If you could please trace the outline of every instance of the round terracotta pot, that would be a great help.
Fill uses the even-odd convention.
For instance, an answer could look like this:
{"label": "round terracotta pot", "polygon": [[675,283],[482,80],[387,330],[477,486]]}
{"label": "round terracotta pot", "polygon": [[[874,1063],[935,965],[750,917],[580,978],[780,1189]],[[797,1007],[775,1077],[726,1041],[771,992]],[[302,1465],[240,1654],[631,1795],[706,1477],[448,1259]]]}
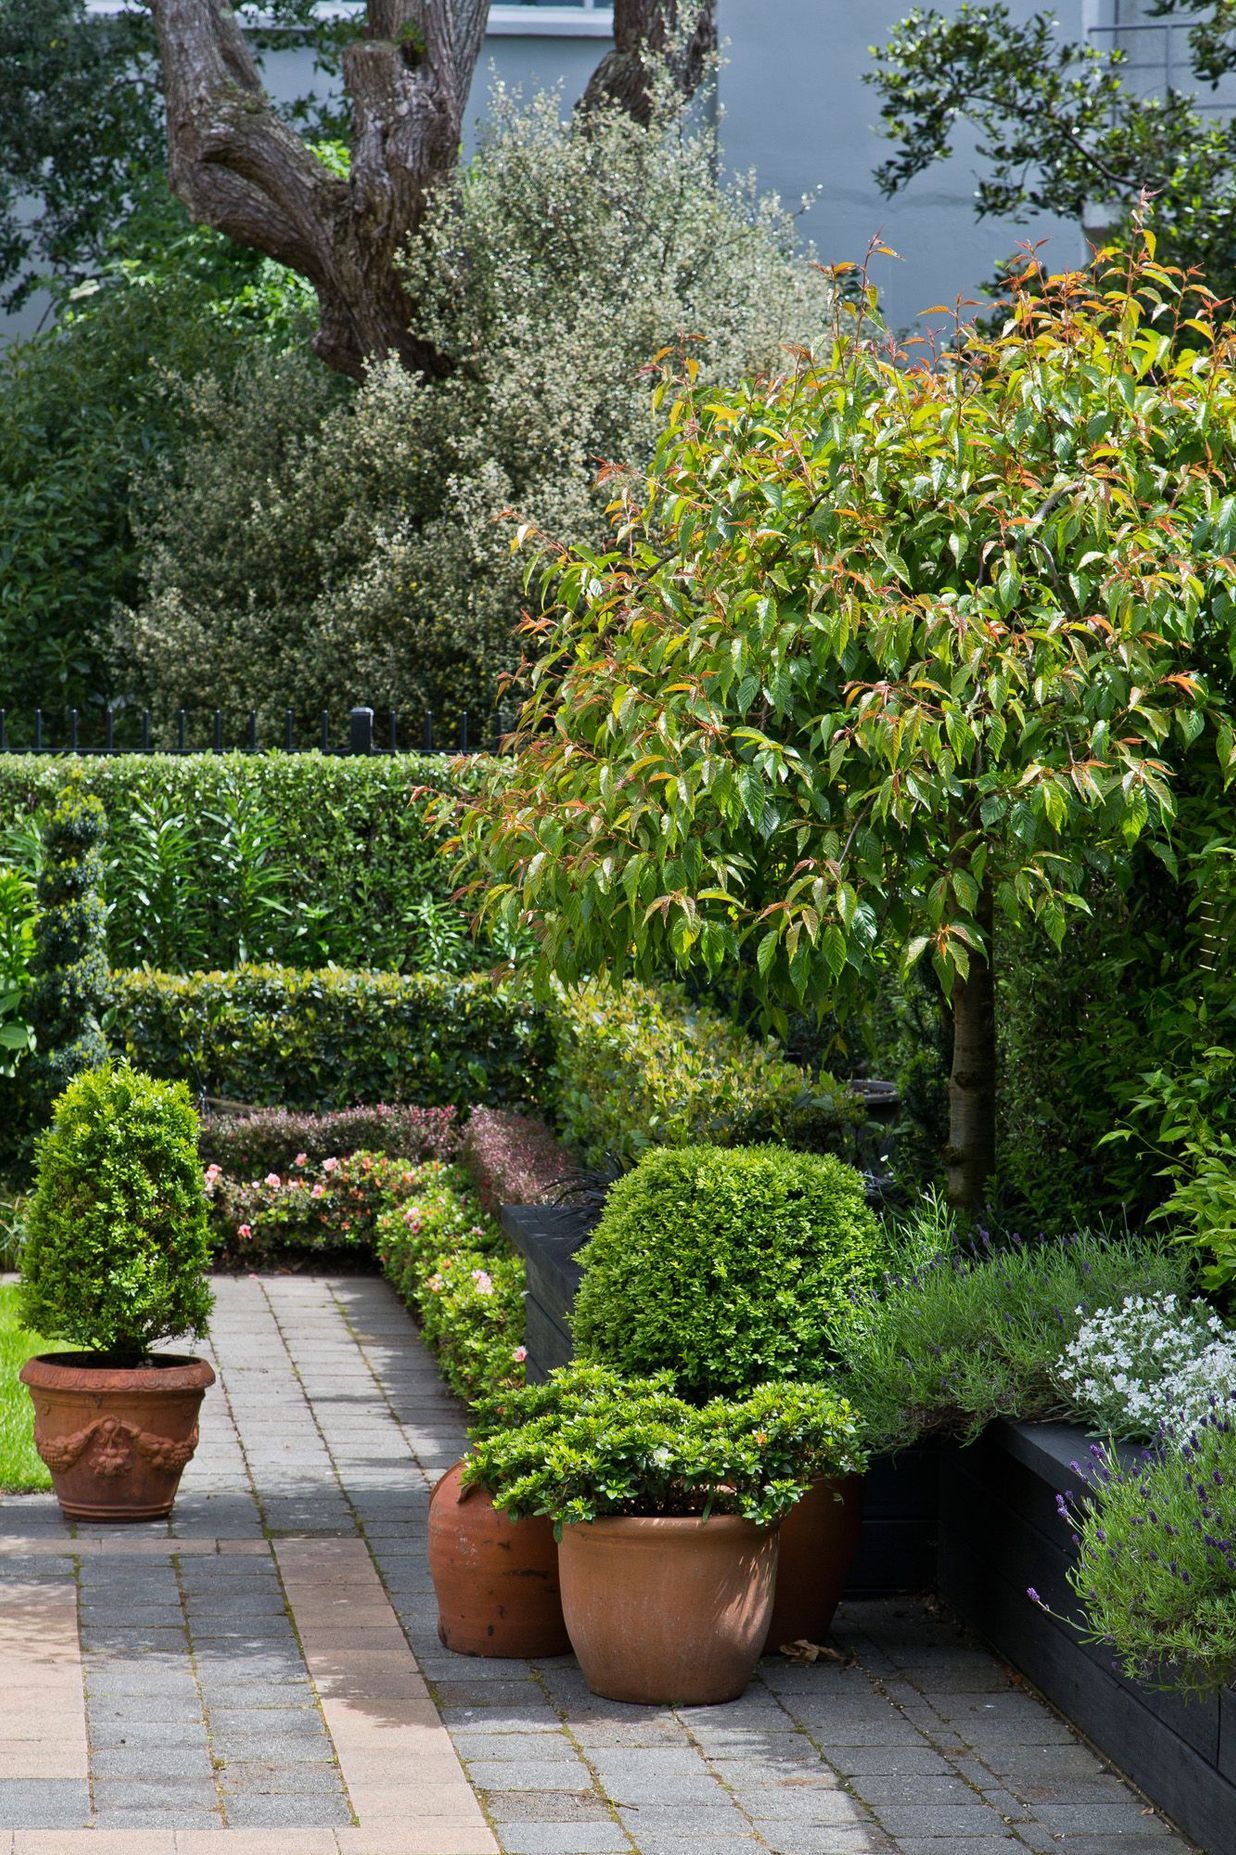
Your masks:
{"label": "round terracotta pot", "polygon": [[827,1636],[857,1549],[862,1517],[863,1476],[818,1480],[782,1520],[775,1597],[765,1646],[768,1653],[803,1639],[817,1644]]}
{"label": "round terracotta pot", "polygon": [[567,1629],[590,1690],[607,1699],[648,1704],[713,1704],[738,1698],[750,1681],[767,1633],[777,1565],[778,1532],[732,1516],[714,1516],[705,1521],[695,1517],[617,1517],[566,1527],[560,1546],[562,1598]]}
{"label": "round terracotta pot", "polygon": [[216,1376],[206,1361],[163,1353],[132,1369],[113,1366],[86,1352],[42,1355],[28,1360],[19,1375],[30,1391],[35,1411],[34,1442],[49,1471],[61,1510],[70,1518],[104,1522],[158,1519],[169,1514],[185,1467],[194,1454],[198,1440],[198,1417],[204,1393]]}
{"label": "round terracotta pot", "polygon": [[568,1654],[571,1645],[564,1625],[559,1586],[558,1550],[550,1520],[532,1517],[515,1521],[495,1507],[484,1488],[461,1488],[462,1463],[455,1464],[438,1482],[431,1497],[428,1525],[429,1566],[439,1607],[438,1638],[456,1653],[497,1658],[537,1658]]}

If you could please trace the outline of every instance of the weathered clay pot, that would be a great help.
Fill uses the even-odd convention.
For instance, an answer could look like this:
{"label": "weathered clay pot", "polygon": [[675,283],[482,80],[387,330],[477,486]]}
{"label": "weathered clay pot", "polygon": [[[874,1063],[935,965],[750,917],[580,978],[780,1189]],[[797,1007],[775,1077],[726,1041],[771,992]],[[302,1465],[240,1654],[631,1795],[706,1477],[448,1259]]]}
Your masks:
{"label": "weathered clay pot", "polygon": [[732,1516],[711,1516],[707,1521],[690,1517],[607,1518],[565,1528],[560,1547],[562,1598],[568,1632],[590,1690],[609,1699],[648,1704],[714,1704],[738,1698],[750,1681],[767,1633],[777,1565],[778,1532]]}
{"label": "weathered clay pot", "polygon": [[184,1356],[159,1353],[137,1368],[115,1367],[86,1352],[42,1355],[28,1360],[19,1375],[30,1391],[35,1411],[34,1442],[50,1472],[56,1496],[66,1517],[95,1521],[134,1521],[163,1518],[171,1509],[183,1471],[198,1443],[198,1417],[204,1393],[216,1376],[207,1362]]}
{"label": "weathered clay pot", "polygon": [[862,1518],[863,1477],[854,1475],[817,1481],[782,1520],[776,1590],[766,1644],[768,1653],[802,1639],[819,1644],[828,1633],[857,1548]]}
{"label": "weathered clay pot", "polygon": [[439,1480],[431,1497],[428,1526],[429,1565],[439,1608],[438,1636],[445,1646],[457,1653],[498,1658],[533,1658],[568,1654],[571,1646],[564,1623],[559,1587],[558,1549],[549,1520],[529,1517],[515,1522],[495,1507],[484,1488],[461,1488],[462,1463],[457,1463]]}

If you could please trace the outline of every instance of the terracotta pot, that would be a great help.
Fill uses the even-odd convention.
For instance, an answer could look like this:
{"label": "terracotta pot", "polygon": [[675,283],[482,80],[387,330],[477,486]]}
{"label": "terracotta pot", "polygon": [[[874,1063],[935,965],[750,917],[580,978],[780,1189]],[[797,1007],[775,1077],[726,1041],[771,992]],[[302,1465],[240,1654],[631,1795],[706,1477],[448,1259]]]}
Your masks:
{"label": "terracotta pot", "polygon": [[714,1704],[738,1698],[750,1680],[767,1633],[777,1564],[777,1531],[730,1515],[708,1518],[608,1518],[565,1528],[560,1548],[562,1599],[568,1632],[590,1690],[606,1698],[648,1704]]}
{"label": "terracotta pot", "polygon": [[484,1488],[461,1488],[462,1463],[457,1463],[438,1482],[431,1497],[428,1527],[429,1566],[439,1607],[438,1637],[446,1647],[458,1653],[488,1657],[536,1658],[568,1654],[571,1649],[563,1618],[559,1586],[558,1548],[548,1519],[530,1518],[514,1521],[495,1507]]}
{"label": "terracotta pot", "polygon": [[782,1521],[775,1597],[765,1647],[769,1653],[801,1639],[819,1643],[827,1636],[857,1549],[862,1515],[863,1476],[854,1475],[817,1481]]}
{"label": "terracotta pot", "polygon": [[214,1382],[215,1372],[203,1360],[162,1353],[135,1368],[119,1368],[85,1352],[32,1357],[22,1368],[19,1376],[30,1390],[35,1412],[34,1442],[50,1472],[56,1496],[66,1517],[95,1521],[150,1520],[168,1515],[183,1472],[197,1447],[199,1411],[206,1388]]}

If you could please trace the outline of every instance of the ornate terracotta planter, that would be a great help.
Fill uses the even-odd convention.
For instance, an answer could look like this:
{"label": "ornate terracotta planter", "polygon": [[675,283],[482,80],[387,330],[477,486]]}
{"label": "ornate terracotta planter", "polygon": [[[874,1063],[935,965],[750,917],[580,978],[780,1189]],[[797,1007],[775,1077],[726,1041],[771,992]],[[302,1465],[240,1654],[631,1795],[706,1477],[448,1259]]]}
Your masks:
{"label": "ornate terracotta planter", "polygon": [[777,1566],[778,1532],[733,1516],[713,1516],[706,1521],[692,1517],[608,1518],[565,1528],[560,1547],[562,1597],[566,1626],[590,1690],[606,1698],[646,1704],[714,1704],[738,1698],[749,1683],[767,1634]]}
{"label": "ornate terracotta planter", "polygon": [[855,1475],[817,1481],[782,1521],[775,1597],[765,1648],[773,1653],[784,1645],[804,1639],[817,1643],[827,1636],[857,1549],[862,1519],[863,1477]]}
{"label": "ornate terracotta planter", "polygon": [[137,1368],[119,1368],[86,1353],[40,1355],[26,1362],[19,1375],[30,1391],[35,1411],[34,1444],[50,1472],[60,1508],[68,1518],[106,1522],[163,1518],[171,1510],[183,1470],[198,1446],[198,1414],[205,1391],[216,1376],[207,1362],[184,1356],[159,1353]]}
{"label": "ornate terracotta planter", "polygon": [[530,1518],[514,1521],[495,1507],[484,1488],[461,1488],[462,1463],[457,1463],[438,1481],[430,1501],[428,1529],[429,1565],[439,1606],[439,1639],[456,1653],[490,1657],[535,1658],[568,1654],[571,1646],[564,1623],[559,1586],[558,1548],[548,1519]]}

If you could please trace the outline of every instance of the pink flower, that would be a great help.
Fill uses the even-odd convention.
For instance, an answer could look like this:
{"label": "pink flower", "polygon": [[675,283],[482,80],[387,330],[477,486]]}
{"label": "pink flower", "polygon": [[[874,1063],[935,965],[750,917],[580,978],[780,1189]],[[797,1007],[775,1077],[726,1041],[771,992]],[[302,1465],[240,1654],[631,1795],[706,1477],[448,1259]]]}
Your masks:
{"label": "pink flower", "polygon": [[265,1182],[266,1186],[272,1189],[278,1189],[282,1182],[279,1174],[272,1172],[266,1175]]}
{"label": "pink flower", "polygon": [[211,1183],[222,1174],[222,1168],[216,1163],[212,1163],[206,1168],[205,1177],[207,1183]]}
{"label": "pink flower", "polygon": [[301,1168],[305,1167],[308,1162],[308,1157],[306,1153],[302,1152],[297,1154],[293,1163],[296,1167]]}
{"label": "pink flower", "polygon": [[472,1279],[479,1294],[487,1296],[493,1293],[493,1285],[491,1276],[484,1269],[476,1269],[471,1272]]}
{"label": "pink flower", "polygon": [[245,1223],[238,1226],[238,1236],[242,1239],[249,1239],[252,1233],[250,1224]]}
{"label": "pink flower", "polygon": [[512,1354],[512,1358],[515,1363],[524,1363],[527,1358],[527,1350],[526,1346],[520,1345],[513,1349]]}
{"label": "pink flower", "polygon": [[441,1274],[436,1274],[427,1279],[426,1286],[429,1291],[435,1293],[440,1293],[445,1285],[444,1280]]}
{"label": "pink flower", "polygon": [[338,1158],[334,1157],[330,1157],[325,1159],[322,1163],[322,1168],[325,1173],[329,1174],[338,1169],[340,1162]]}
{"label": "pink flower", "polygon": [[325,1186],[320,1182],[314,1184],[310,1192],[311,1199],[319,1199],[325,1195]]}

